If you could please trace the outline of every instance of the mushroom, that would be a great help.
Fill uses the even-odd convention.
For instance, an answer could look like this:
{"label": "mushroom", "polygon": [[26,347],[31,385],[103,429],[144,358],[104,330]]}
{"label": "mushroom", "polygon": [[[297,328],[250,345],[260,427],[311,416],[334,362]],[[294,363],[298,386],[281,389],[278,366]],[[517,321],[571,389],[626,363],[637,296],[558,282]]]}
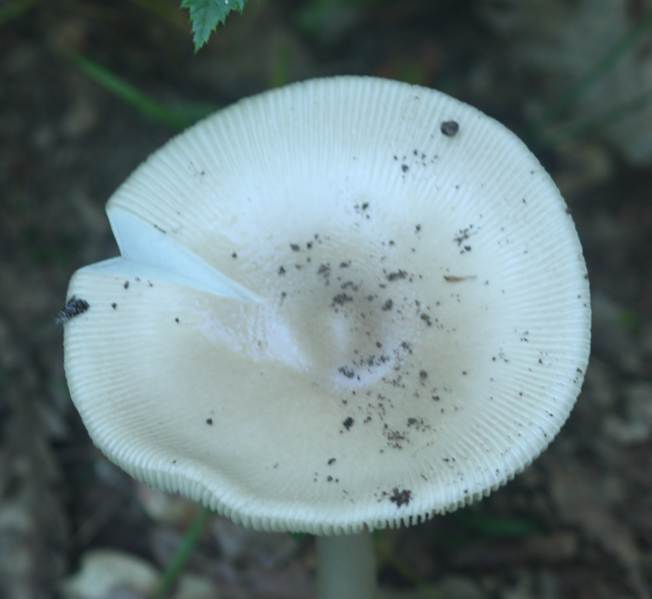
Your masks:
{"label": "mushroom", "polygon": [[243,100],[205,120],[173,139],[138,168],[108,201],[107,213],[121,256],[82,268],[72,278],[68,294],[87,308],[65,322],[65,370],[73,400],[95,444],[111,460],[140,481],[195,500],[241,524],[261,530],[309,532],[318,535],[320,597],[372,597],[375,583],[370,530],[422,522],[480,499],[515,476],[546,448],[567,418],[579,392],[588,359],[590,335],[589,287],[581,247],[569,212],[554,183],[524,144],[503,126],[473,108],[434,90],[376,78],[339,77],[302,82]]}

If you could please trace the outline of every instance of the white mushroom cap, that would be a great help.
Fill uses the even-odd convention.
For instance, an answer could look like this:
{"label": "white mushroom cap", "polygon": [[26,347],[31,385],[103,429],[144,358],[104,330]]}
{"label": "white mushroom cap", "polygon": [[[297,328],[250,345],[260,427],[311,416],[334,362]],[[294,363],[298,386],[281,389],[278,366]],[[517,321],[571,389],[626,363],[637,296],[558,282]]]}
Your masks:
{"label": "white mushroom cap", "polygon": [[197,500],[239,522],[259,529],[341,533],[417,522],[485,496],[527,466],[549,443],[565,421],[579,392],[589,353],[590,323],[589,289],[581,247],[568,210],[553,182],[522,142],[500,124],[467,105],[429,89],[374,78],[340,77],[296,84],[242,101],[191,128],[150,157],[110,199],[107,211],[122,256],[83,268],[74,275],[68,293],[88,302],[88,309],[65,324],[65,367],[73,399],[96,445],[113,461],[140,480]]}

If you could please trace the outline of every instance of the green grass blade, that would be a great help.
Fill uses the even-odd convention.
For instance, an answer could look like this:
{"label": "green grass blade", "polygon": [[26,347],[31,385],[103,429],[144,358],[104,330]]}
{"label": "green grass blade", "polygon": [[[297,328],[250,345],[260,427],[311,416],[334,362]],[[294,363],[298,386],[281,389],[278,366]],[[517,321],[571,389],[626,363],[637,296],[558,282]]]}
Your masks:
{"label": "green grass blade", "polygon": [[562,123],[545,131],[545,139],[549,144],[554,144],[569,138],[578,137],[598,132],[602,129],[616,126],[625,119],[633,116],[637,112],[652,106],[652,89],[649,89],[626,101],[615,105],[584,118]]}
{"label": "green grass blade", "polygon": [[69,57],[79,69],[88,77],[99,85],[131,106],[142,115],[152,121],[164,124],[176,129],[182,129],[189,126],[216,110],[215,106],[196,104],[182,104],[173,108],[167,107],[155,100],[109,70],[88,58],[74,54]]}
{"label": "green grass blade", "polygon": [[542,529],[541,524],[533,519],[513,516],[511,517],[490,515],[482,512],[467,511],[461,512],[454,518],[459,528],[467,532],[471,538],[513,539],[526,537],[532,535],[541,533]]}
{"label": "green grass blade", "polygon": [[0,26],[23,15],[36,4],[36,0],[14,0],[9,2],[5,5],[0,7]]}
{"label": "green grass blade", "polygon": [[545,112],[541,120],[540,126],[544,126],[560,117],[599,81],[608,74],[629,51],[633,49],[642,37],[652,26],[652,10],[645,14],[633,28],[619,39],[580,79],[563,93],[555,105]]}
{"label": "green grass blade", "polygon": [[153,596],[153,599],[164,599],[171,596],[174,585],[183,572],[188,561],[192,553],[196,547],[203,532],[210,514],[209,510],[202,507],[186,532],[178,549],[176,554],[165,570],[161,579],[158,587]]}
{"label": "green grass blade", "polygon": [[379,568],[385,565],[390,567],[395,570],[398,574],[413,586],[415,591],[419,591],[423,597],[427,597],[427,599],[445,599],[430,585],[423,582],[410,565],[406,563],[397,556],[395,554],[388,536],[374,533],[373,539],[374,543],[374,547],[377,555]]}

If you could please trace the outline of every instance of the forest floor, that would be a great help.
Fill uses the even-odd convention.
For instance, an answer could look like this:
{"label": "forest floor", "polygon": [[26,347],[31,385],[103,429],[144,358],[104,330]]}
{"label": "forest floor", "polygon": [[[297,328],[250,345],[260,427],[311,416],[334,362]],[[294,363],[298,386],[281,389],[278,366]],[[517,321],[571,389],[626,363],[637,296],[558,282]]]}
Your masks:
{"label": "forest floor", "polygon": [[[513,49],[468,2],[332,2],[252,2],[243,15],[234,16],[206,48],[194,56],[186,19],[174,2],[137,1],[121,3],[65,0],[58,2],[12,2],[20,9],[9,19],[0,12],[0,291],[0,597],[74,597],[81,564],[115,574],[113,597],[141,597],[174,556],[198,509],[191,504],[144,488],[104,459],[92,445],[71,403],[63,374],[61,328],[54,323],[72,271],[117,253],[104,212],[105,200],[142,160],[178,130],[150,106],[122,100],[86,72],[73,56],[82,56],[106,68],[164,106],[181,104],[185,111],[173,113],[180,123],[207,105],[224,106],[241,97],[294,80],[340,73],[362,73],[396,78],[440,88],[503,121],[528,142],[557,182],[571,209],[584,249],[592,285],[593,351],[583,390],[569,421],[549,449],[526,472],[479,504],[413,528],[378,533],[380,580],[387,597],[601,599],[650,597],[652,578],[652,173],[650,162],[633,164],[598,132],[551,142],[531,131],[525,107],[545,83],[509,67]],[[253,533],[211,515],[183,574],[176,597],[301,599],[313,596],[315,547],[309,536]]]}

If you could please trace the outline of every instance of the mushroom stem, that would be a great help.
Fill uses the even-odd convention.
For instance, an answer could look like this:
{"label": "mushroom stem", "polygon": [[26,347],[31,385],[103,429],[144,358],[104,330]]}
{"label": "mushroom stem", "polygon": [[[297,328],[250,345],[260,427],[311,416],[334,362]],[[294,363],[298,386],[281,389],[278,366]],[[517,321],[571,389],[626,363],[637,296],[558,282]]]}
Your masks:
{"label": "mushroom stem", "polygon": [[376,564],[371,535],[368,531],[354,535],[340,536],[317,536],[318,573],[318,599],[373,599],[376,595]]}

